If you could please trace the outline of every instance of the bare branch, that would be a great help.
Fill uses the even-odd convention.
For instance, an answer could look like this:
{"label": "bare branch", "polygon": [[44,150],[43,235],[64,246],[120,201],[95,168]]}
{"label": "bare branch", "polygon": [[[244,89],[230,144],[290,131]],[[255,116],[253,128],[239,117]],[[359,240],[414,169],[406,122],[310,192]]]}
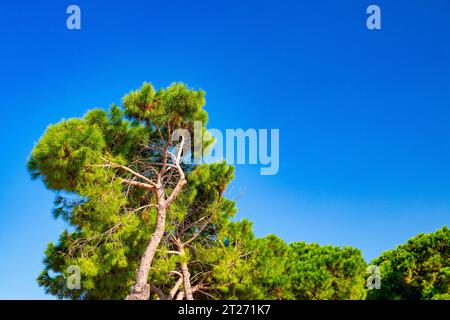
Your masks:
{"label": "bare branch", "polygon": [[173,299],[178,291],[183,281],[183,278],[181,274],[180,275],[177,281],[173,287],[170,291],[168,296],[167,297],[168,300],[173,300]]}
{"label": "bare branch", "polygon": [[176,163],[176,168],[178,171],[180,175],[180,177],[177,183],[177,184],[170,195],[167,199],[166,201],[166,205],[169,206],[176,198],[181,191],[183,187],[187,182],[183,171],[179,163]]}
{"label": "bare branch", "polygon": [[180,255],[182,254],[178,251],[171,250],[167,251],[167,253]]}
{"label": "bare branch", "polygon": [[123,182],[127,184],[139,187],[145,189],[150,190],[152,191],[156,189],[156,188],[148,184],[136,181],[134,181],[126,179],[122,179],[122,183]]}
{"label": "bare branch", "polygon": [[174,274],[180,276],[178,277],[182,277],[182,273],[181,273],[177,271],[173,270],[174,271],[170,271],[169,274]]}
{"label": "bare branch", "polygon": [[194,235],[193,237],[192,237],[187,241],[183,243],[183,247],[187,245],[196,239],[206,228],[211,222],[220,207],[221,202],[222,198],[222,193],[221,195],[220,193],[219,198],[213,212],[212,213],[206,222],[200,228]]}
{"label": "bare branch", "polygon": [[145,205],[133,210],[133,212],[136,212],[146,208],[152,207],[156,208],[157,206],[154,204],[148,204],[150,205]]}
{"label": "bare branch", "polygon": [[126,166],[114,163],[115,162],[108,161],[108,163],[104,165],[101,166],[106,167],[112,167],[116,168],[121,169],[128,172],[132,174],[136,177],[141,179],[145,181],[149,184],[155,188],[157,188],[158,187],[156,183],[155,183],[150,179],[139,173]]}

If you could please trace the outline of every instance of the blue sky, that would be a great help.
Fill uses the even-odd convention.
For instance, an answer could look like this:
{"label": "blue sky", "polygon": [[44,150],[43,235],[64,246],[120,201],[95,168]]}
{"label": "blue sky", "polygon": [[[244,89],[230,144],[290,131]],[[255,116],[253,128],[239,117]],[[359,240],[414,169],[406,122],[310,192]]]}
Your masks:
{"label": "blue sky", "polygon": [[[80,116],[88,109],[118,103],[124,94],[149,80],[159,87],[179,80],[207,92],[207,108],[212,128],[280,128],[280,172],[274,176],[260,176],[257,166],[238,166],[232,193],[245,188],[245,195],[238,200],[239,217],[252,219],[257,236],[273,233],[289,242],[301,240],[323,244],[348,245],[360,248],[368,261],[420,232],[431,232],[450,222],[450,6],[449,0],[381,1],[261,1],[112,1],[74,0],[21,3],[6,0],[0,7],[0,97],[3,115],[0,131],[2,138],[0,175],[3,180],[0,186],[0,298],[49,299],[34,281],[42,268],[43,253],[47,242],[56,240],[64,224],[53,219],[50,213],[54,195],[39,181],[31,181],[25,167],[27,156],[47,125],[65,118]],[[82,12],[82,30],[69,32],[66,27],[66,7],[71,4],[79,5]],[[371,4],[380,5],[382,13],[382,30],[371,31],[366,28],[366,8]]]}

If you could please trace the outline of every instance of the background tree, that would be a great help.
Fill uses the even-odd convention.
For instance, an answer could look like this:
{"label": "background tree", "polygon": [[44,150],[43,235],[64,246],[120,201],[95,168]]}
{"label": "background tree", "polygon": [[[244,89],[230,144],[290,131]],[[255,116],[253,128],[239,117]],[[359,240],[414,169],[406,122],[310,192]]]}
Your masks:
{"label": "background tree", "polygon": [[448,227],[443,227],[435,232],[427,234],[419,234],[396,248],[385,252],[379,257],[373,260],[372,264],[380,267],[381,271],[381,289],[377,290],[370,290],[368,294],[368,299],[410,300],[429,299],[450,300],[450,231]]}
{"label": "background tree", "polygon": [[289,275],[290,283],[290,292],[293,298],[299,300],[357,300],[365,298],[366,270],[367,265],[362,256],[360,250],[349,247],[320,246],[314,243],[310,244],[303,242],[297,242],[290,245],[290,253],[286,271]]}
{"label": "background tree", "polygon": [[257,263],[254,269],[254,277],[259,288],[261,297],[273,299],[318,300],[345,300],[350,299],[355,300],[364,299],[365,295],[366,264],[359,250],[349,247],[320,246],[314,243],[296,242],[288,245],[274,235],[270,235],[257,241],[258,252],[256,256]]}

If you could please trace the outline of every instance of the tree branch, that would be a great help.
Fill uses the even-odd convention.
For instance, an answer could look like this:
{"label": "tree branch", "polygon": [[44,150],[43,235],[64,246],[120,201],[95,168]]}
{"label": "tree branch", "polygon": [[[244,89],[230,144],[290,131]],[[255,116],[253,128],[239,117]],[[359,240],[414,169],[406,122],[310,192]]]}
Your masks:
{"label": "tree branch", "polygon": [[170,291],[168,296],[167,297],[168,300],[173,300],[173,297],[174,299],[176,293],[178,292],[179,288],[183,282],[183,277],[180,273],[180,275],[176,283]]}
{"label": "tree branch", "polygon": [[156,188],[148,184],[136,181],[134,181],[122,178],[122,182],[123,182],[130,185],[137,186],[137,187],[153,191],[153,190],[157,189]]}
{"label": "tree branch", "polygon": [[149,184],[155,188],[157,188],[158,187],[156,183],[155,183],[150,179],[126,166],[114,163],[115,162],[108,161],[108,164],[102,165],[105,167],[112,167],[116,168],[121,169],[128,172],[132,174],[136,177],[141,179],[145,181]]}
{"label": "tree branch", "polygon": [[213,212],[206,222],[200,228],[189,240],[183,243],[183,246],[185,246],[189,244],[197,238],[206,228],[209,225],[216,214],[220,206],[222,198],[222,193],[221,195],[220,193],[219,198]]}

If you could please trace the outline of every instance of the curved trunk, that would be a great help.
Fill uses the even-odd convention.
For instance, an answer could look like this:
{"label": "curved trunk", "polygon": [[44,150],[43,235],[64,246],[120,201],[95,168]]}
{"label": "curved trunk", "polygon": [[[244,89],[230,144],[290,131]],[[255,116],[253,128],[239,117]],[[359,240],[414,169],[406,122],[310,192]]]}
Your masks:
{"label": "curved trunk", "polygon": [[[161,186],[161,177],[166,167],[167,158],[167,154],[165,153],[162,169],[158,177],[158,183],[150,187],[156,193],[157,201],[157,223],[156,228],[146,249],[141,259],[140,266],[136,273],[136,283],[131,289],[130,294],[124,299],[129,300],[148,300],[150,296],[150,286],[148,283],[148,276],[151,265],[157,249],[164,235],[165,227],[166,213],[167,209],[176,198],[181,191],[183,187],[187,182],[183,171],[179,164],[180,151],[177,159],[176,160],[176,168],[180,175],[180,178],[169,197],[165,198],[163,189]],[[165,152],[167,152],[167,148],[166,146]]]}
{"label": "curved trunk", "polygon": [[150,295],[150,287],[148,283],[148,276],[151,265],[157,249],[164,234],[165,226],[166,213],[166,209],[165,205],[159,204],[157,211],[157,225],[155,230],[152,235],[151,240],[146,249],[141,259],[140,266],[136,273],[136,284],[132,287],[131,292],[126,298],[126,300],[148,300]]}

